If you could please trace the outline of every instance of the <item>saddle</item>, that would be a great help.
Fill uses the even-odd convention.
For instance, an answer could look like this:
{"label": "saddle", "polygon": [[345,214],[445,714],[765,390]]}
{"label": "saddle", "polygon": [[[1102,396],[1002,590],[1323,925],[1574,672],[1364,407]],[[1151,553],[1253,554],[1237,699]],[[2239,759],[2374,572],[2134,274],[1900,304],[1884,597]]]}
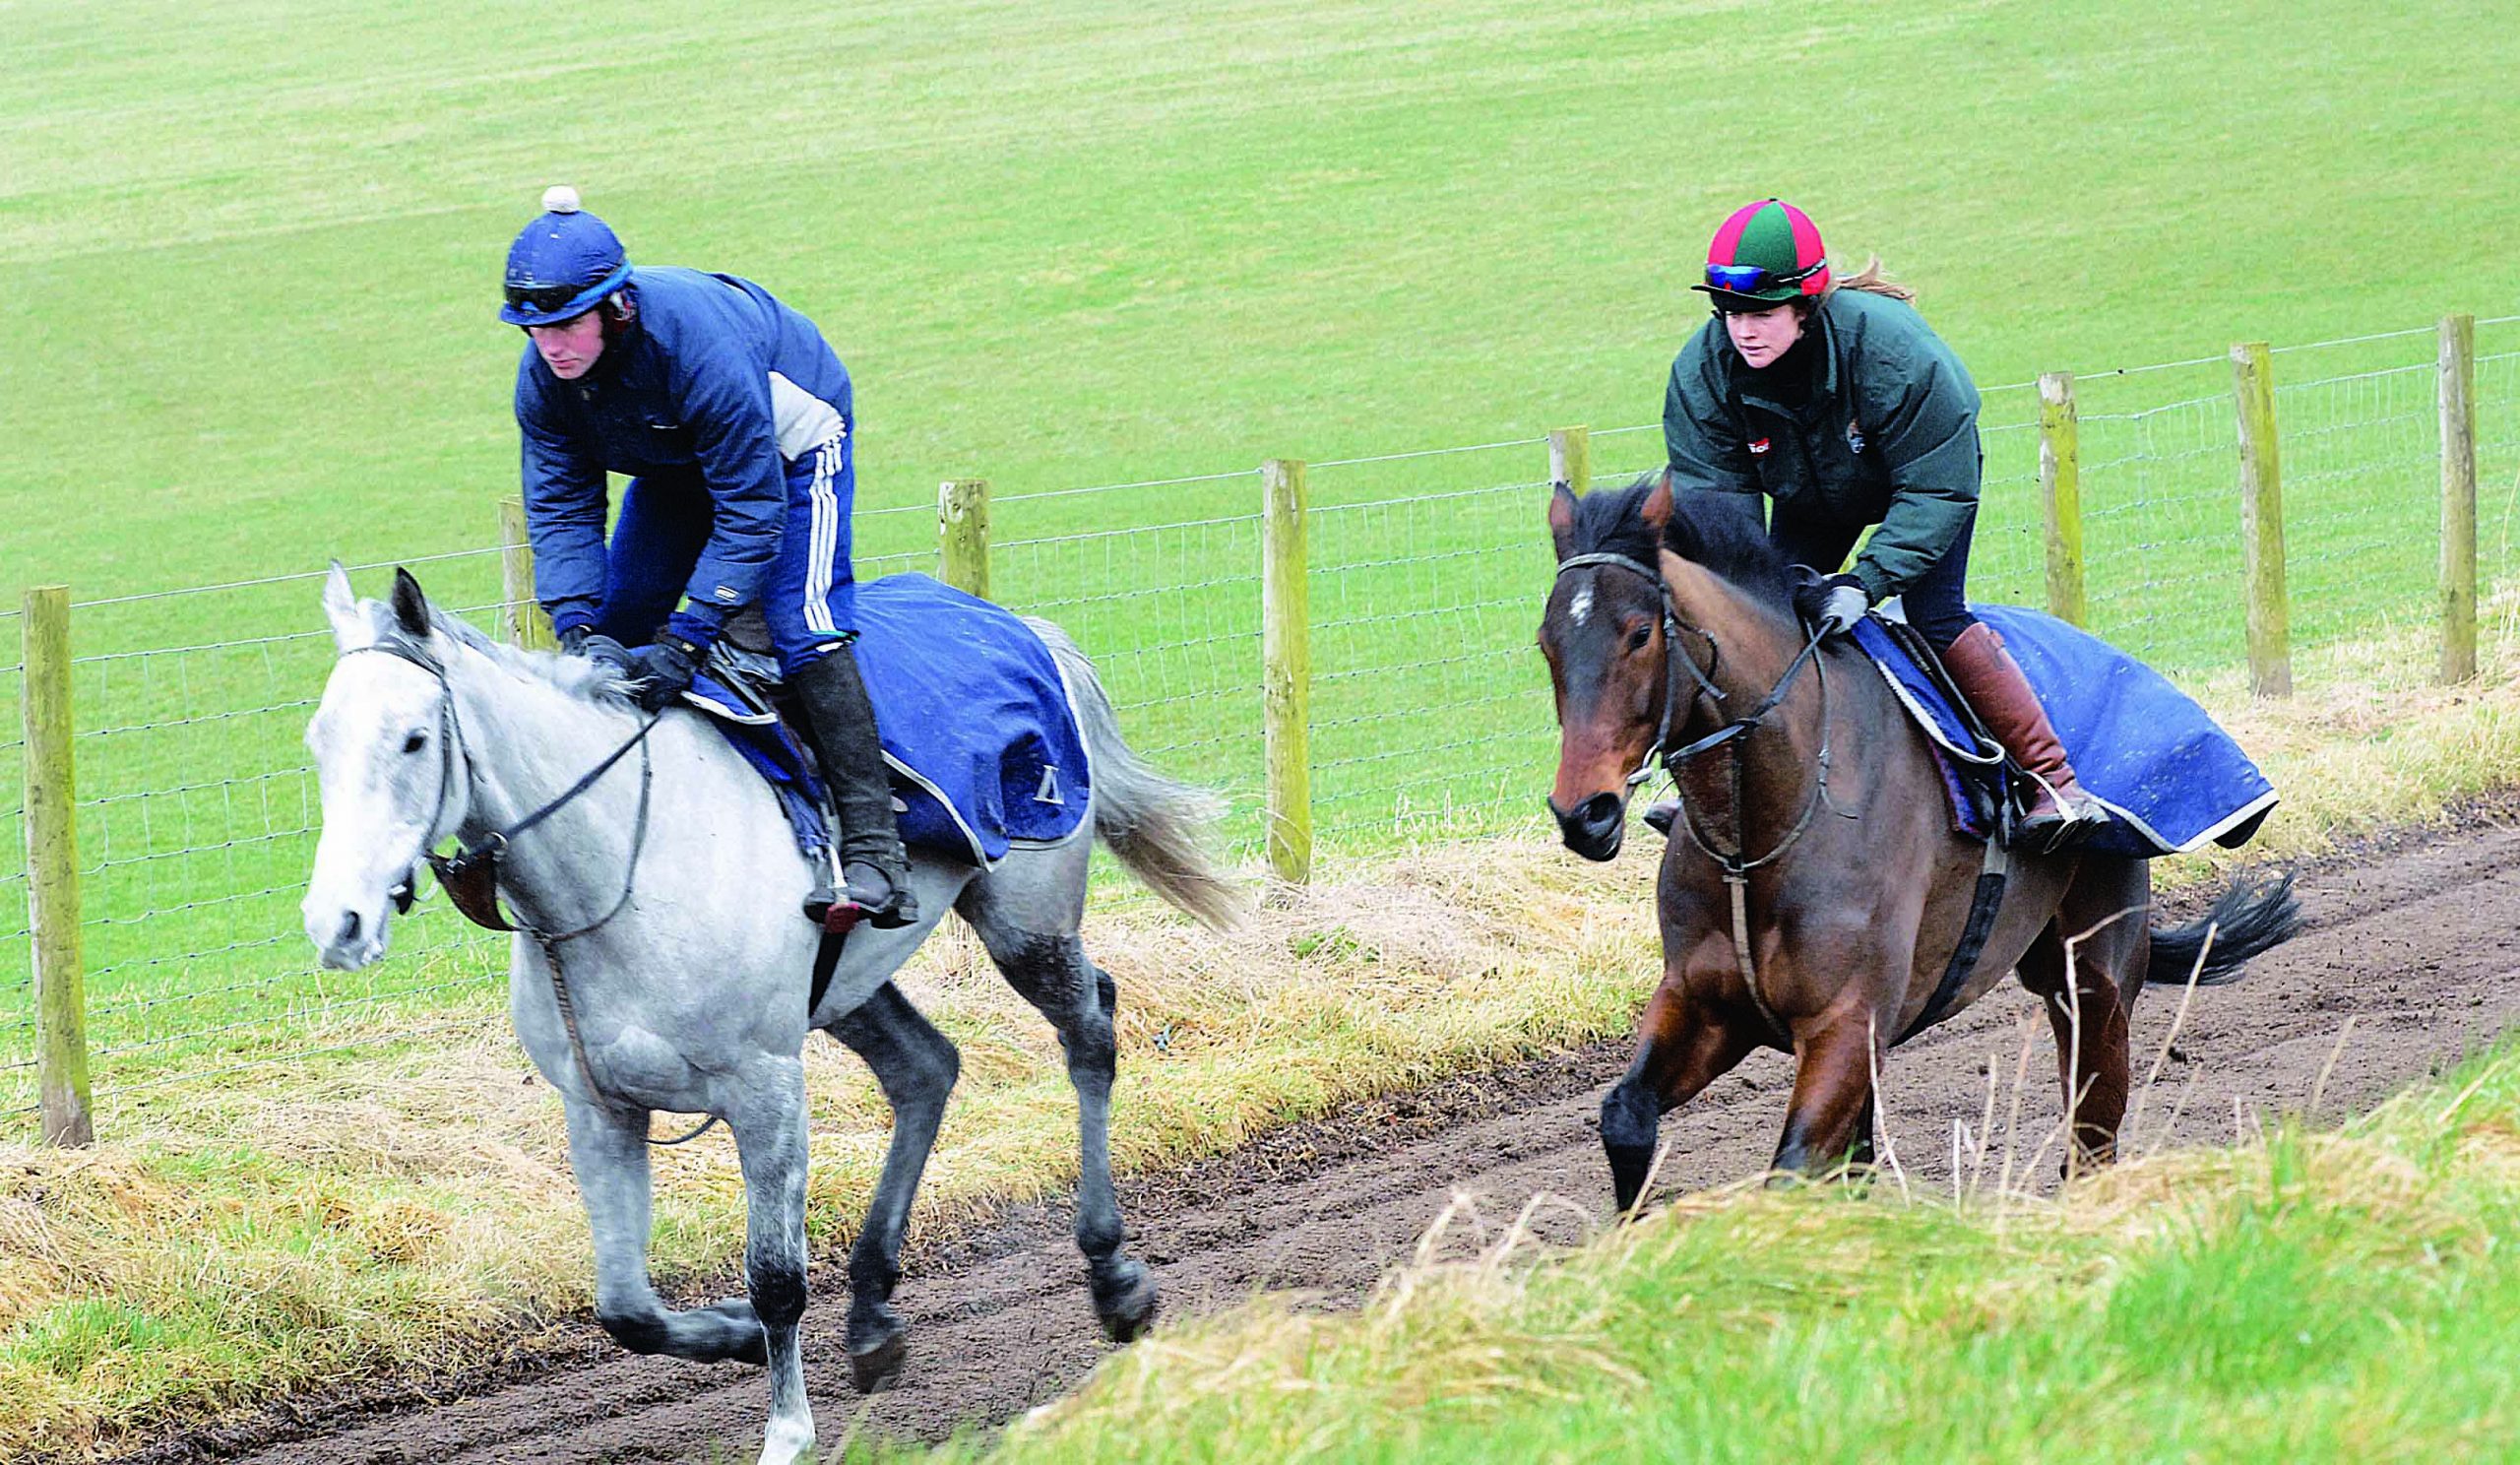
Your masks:
{"label": "saddle", "polygon": [[[2065,621],[2025,607],[1976,603],[1971,611],[1999,634],[2041,700],[2084,789],[2110,817],[2079,845],[2084,851],[2144,859],[2198,850],[2209,843],[2235,849],[2251,837],[2278,800],[2276,793],[2255,764],[2195,701],[2142,662]],[[1921,636],[1900,620],[1876,612],[1858,624],[1854,635],[1944,765],[1957,829],[2003,845],[2032,787],[1998,749]]]}
{"label": "saddle", "polygon": [[1903,618],[1876,610],[1857,626],[1853,638],[1884,676],[1894,694],[1924,734],[1950,798],[1952,823],[1958,833],[1975,840],[1992,839],[2009,849],[2013,833],[2039,791],[1985,727],[1925,638]]}
{"label": "saddle", "polygon": [[[900,833],[906,846],[985,870],[1014,849],[1056,845],[1085,835],[1091,796],[1091,762],[1066,677],[1042,633],[1011,612],[920,574],[904,573],[861,584],[855,601],[860,637],[851,647],[877,717]],[[707,656],[684,702],[707,715],[779,795],[803,851],[826,861],[836,828],[807,742],[782,715],[787,694],[758,615],[737,616]]]}

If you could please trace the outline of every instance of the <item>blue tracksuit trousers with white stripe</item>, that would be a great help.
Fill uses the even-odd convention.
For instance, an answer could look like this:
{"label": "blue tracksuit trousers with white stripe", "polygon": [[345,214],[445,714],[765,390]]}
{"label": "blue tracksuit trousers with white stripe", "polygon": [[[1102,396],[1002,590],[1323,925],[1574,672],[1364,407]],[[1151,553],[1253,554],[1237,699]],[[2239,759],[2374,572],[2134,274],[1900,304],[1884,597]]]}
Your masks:
{"label": "blue tracksuit trousers with white stripe", "polygon": [[[853,434],[845,431],[785,465],[788,504],[779,549],[762,582],[760,603],[783,671],[791,674],[855,637],[854,583],[850,560],[853,494]],[[698,466],[635,477],[627,487],[608,547],[605,595],[596,629],[633,647],[653,640],[676,606],[710,537],[713,502]]]}

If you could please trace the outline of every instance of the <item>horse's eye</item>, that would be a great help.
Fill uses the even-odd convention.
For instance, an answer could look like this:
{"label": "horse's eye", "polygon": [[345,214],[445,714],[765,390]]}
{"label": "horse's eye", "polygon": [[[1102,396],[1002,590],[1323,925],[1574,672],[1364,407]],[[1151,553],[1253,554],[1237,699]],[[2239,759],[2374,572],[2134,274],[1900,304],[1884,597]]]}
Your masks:
{"label": "horse's eye", "polygon": [[426,745],[426,734],[417,731],[408,734],[402,751],[407,754],[416,753]]}
{"label": "horse's eye", "polygon": [[1628,634],[1627,645],[1630,652],[1642,651],[1648,645],[1651,638],[1652,628],[1650,624],[1637,626]]}

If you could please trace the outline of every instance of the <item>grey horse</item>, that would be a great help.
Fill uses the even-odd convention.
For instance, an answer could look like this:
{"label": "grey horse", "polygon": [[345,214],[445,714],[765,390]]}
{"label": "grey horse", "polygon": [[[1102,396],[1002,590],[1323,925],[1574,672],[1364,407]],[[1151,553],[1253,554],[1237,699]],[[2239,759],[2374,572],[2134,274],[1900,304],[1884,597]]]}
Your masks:
{"label": "grey horse", "polygon": [[[1114,1074],[1114,986],[1079,943],[1092,840],[1019,848],[988,869],[916,852],[911,877],[925,920],[906,929],[852,931],[819,1004],[806,1010],[819,930],[798,915],[812,876],[767,785],[698,714],[669,711],[637,745],[504,851],[496,887],[522,926],[511,953],[510,1012],[525,1050],[564,1102],[571,1160],[593,1233],[598,1320],[632,1351],[767,1364],[772,1390],[763,1465],[809,1459],[814,1435],[796,1335],[805,1305],[807,1115],[800,1051],[809,1029],[825,1029],[868,1062],[895,1114],[880,1182],[850,1256],[846,1345],[861,1390],[891,1383],[905,1360],[905,1324],[890,1306],[906,1221],[960,1061],[954,1046],[890,982],[949,908],[973,926],[1005,979],[1056,1028],[1079,1100],[1082,1158],[1075,1226],[1100,1322],[1113,1340],[1129,1341],[1154,1318],[1157,1285],[1127,1250],[1108,1162],[1108,1102]],[[324,821],[302,915],[326,967],[355,970],[386,953],[390,922],[425,853],[451,838],[471,846],[555,800],[638,733],[644,719],[592,663],[503,646],[430,605],[410,575],[399,570],[390,602],[357,601],[338,564],[322,593],[339,655],[306,736],[318,773]],[[1032,620],[1064,673],[1091,756],[1091,832],[1166,901],[1213,925],[1236,920],[1243,898],[1208,854],[1216,797],[1158,776],[1127,749],[1094,668],[1057,627]],[[747,1191],[746,1296],[681,1312],[664,1306],[649,1281],[651,1112],[717,1115],[732,1131]]]}

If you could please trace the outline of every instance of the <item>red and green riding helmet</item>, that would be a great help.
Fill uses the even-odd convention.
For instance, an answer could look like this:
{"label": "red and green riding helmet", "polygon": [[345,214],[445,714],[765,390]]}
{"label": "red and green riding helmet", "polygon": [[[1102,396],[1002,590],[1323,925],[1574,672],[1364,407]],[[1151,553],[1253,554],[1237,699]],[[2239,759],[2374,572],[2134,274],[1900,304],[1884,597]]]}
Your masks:
{"label": "red and green riding helmet", "polygon": [[1831,276],[1820,233],[1801,210],[1773,198],[1746,205],[1725,220],[1710,243],[1704,283],[1691,287],[1710,294],[1716,309],[1726,311],[1761,311],[1797,298],[1818,297],[1828,290]]}

